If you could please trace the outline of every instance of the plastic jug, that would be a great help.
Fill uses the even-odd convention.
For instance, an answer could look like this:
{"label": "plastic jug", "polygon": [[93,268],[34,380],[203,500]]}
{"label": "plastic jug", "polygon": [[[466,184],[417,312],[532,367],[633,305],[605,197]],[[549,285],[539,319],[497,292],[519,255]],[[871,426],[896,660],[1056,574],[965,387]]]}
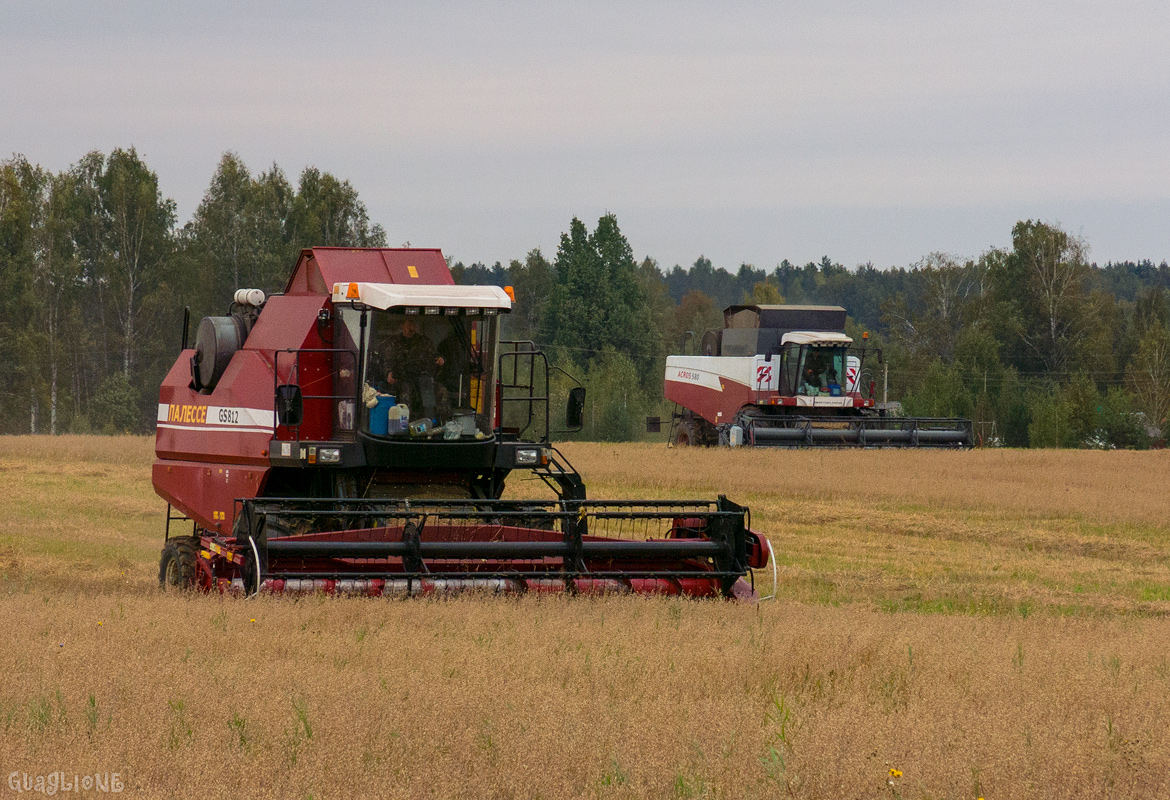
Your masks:
{"label": "plastic jug", "polygon": [[371,434],[378,435],[387,435],[388,429],[389,413],[395,402],[394,396],[382,395],[377,398],[375,406],[370,410],[369,423],[369,429]]}
{"label": "plastic jug", "polygon": [[742,427],[738,425],[732,425],[730,428],[728,438],[728,445],[732,447],[738,447],[743,445],[744,441],[744,431]]}
{"label": "plastic jug", "polygon": [[389,416],[388,429],[390,434],[402,434],[407,432],[409,421],[409,407],[405,404],[397,404],[390,409]]}

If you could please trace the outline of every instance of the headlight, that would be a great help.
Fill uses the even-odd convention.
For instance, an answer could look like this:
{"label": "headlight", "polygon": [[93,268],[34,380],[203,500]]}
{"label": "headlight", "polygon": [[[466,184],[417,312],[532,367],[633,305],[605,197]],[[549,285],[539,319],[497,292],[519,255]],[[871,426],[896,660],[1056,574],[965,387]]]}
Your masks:
{"label": "headlight", "polygon": [[518,466],[533,466],[539,463],[539,449],[517,449],[515,461]]}
{"label": "headlight", "polygon": [[327,464],[335,464],[340,462],[340,458],[341,452],[339,448],[319,448],[318,463]]}

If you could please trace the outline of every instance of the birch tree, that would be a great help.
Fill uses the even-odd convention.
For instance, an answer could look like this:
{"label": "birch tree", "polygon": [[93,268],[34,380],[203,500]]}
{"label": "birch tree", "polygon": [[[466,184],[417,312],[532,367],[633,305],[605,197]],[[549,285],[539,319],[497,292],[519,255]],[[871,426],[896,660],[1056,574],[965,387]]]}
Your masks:
{"label": "birch tree", "polygon": [[1083,240],[1067,233],[1056,226],[1030,220],[1015,224],[1012,233],[1013,250],[998,264],[997,290],[1005,303],[1018,309],[1016,333],[1023,344],[1047,371],[1060,374],[1075,366],[1074,362],[1089,331],[1089,317],[1085,312],[1084,281],[1088,273],[1087,246]]}
{"label": "birch tree", "polygon": [[1150,423],[1165,431],[1170,413],[1170,332],[1162,325],[1152,325],[1147,329],[1140,342],[1137,351],[1126,370],[1126,381],[1133,394],[1135,404],[1146,416]]}
{"label": "birch tree", "polygon": [[39,229],[35,277],[43,324],[42,328],[45,341],[44,352],[48,370],[50,413],[50,433],[56,434],[58,430],[62,329],[72,317],[68,311],[76,304],[81,278],[81,270],[74,237],[77,227],[84,223],[78,217],[76,198],[75,177],[67,172],[52,177],[49,182],[42,225]]}
{"label": "birch tree", "polygon": [[157,175],[150,171],[132,148],[128,150],[114,150],[108,158],[101,184],[101,207],[105,237],[104,255],[107,275],[115,300],[113,304],[121,338],[121,371],[128,381],[132,378],[137,346],[138,319],[142,298],[158,281],[170,249],[175,216],[174,201],[163,199],[159,191]]}

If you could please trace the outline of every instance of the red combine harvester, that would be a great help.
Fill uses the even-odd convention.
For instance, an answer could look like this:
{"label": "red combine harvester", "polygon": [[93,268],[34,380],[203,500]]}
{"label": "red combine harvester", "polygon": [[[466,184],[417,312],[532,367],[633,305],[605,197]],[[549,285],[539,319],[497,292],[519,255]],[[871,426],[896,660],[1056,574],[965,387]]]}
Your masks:
{"label": "red combine harvester", "polygon": [[857,346],[845,332],[846,310],[840,306],[734,305],[724,310],[724,329],[705,332],[700,342],[700,354],[667,357],[663,393],[677,408],[672,420],[671,439],[677,445],[730,445],[788,447],[971,447],[974,443],[972,422],[968,419],[903,417],[889,414],[887,404],[876,402],[875,382],[866,375],[869,357],[882,358],[881,349]]}
{"label": "red combine harvester", "polygon": [[[227,592],[322,592],[367,595],[406,595],[474,588],[499,591],[637,592],[750,598],[755,595],[744,578],[768,562],[768,542],[749,530],[750,512],[721,496],[715,501],[590,501],[580,476],[550,441],[547,358],[529,342],[500,342],[499,317],[512,309],[511,295],[496,286],[456,286],[439,249],[314,248],[303,250],[283,294],[265,298],[258,290],[239,290],[227,316],[203,318],[193,348],[188,348],[185,319],[182,352],[161,386],[153,479],[156,490],[169,504],[159,583]],[[501,499],[509,475],[518,469],[541,480],[555,495],[549,500]],[[568,431],[579,430],[585,391],[579,385],[568,392]],[[175,535],[172,526],[191,523],[191,535]]]}

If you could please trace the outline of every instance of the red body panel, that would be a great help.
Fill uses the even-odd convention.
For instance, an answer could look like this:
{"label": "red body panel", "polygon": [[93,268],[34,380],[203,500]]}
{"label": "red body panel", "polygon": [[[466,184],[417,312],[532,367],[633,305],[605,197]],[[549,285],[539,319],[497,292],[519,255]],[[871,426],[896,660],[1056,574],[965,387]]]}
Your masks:
{"label": "red body panel", "polygon": [[428,285],[453,285],[454,282],[440,249],[405,248],[359,249],[327,247],[317,247],[303,250],[286,288],[287,295],[328,294],[335,283],[358,282]]}
{"label": "red body panel", "polygon": [[254,498],[262,492],[270,467],[218,465],[206,462],[158,460],[153,465],[153,480],[156,491],[173,506],[185,514],[204,528],[226,536],[231,532],[234,522],[236,498]]}
{"label": "red body panel", "polygon": [[[190,362],[195,350],[184,350],[163,381],[160,391],[159,419],[156,434],[156,456],[161,459],[183,459],[221,464],[241,464],[268,465],[268,445],[273,436],[274,417],[274,367],[277,350],[292,348],[321,348],[326,346],[316,331],[317,312],[329,302],[327,297],[278,297],[269,300],[241,350],[235,353],[211,393],[198,392],[191,387]],[[321,438],[329,438],[331,417],[326,413],[323,419],[307,419],[302,431],[303,438],[324,434]],[[281,380],[286,379],[294,360],[286,354],[281,360]],[[312,379],[320,382],[322,369],[317,367],[306,374]],[[230,410],[237,413],[221,416],[216,410]],[[302,363],[302,382],[307,377]]]}
{"label": "red body panel", "polygon": [[[159,417],[156,435],[156,455],[159,459],[205,461],[220,464],[247,464],[268,466],[267,445],[271,438],[272,390],[271,356],[255,351],[243,350],[235,354],[215,390],[209,394],[202,394],[190,388],[191,375],[188,364],[195,351],[186,350],[164,380],[160,393]],[[242,419],[256,424],[244,425],[238,416],[236,425],[221,424],[216,408],[246,409],[268,416],[257,419]]]}
{"label": "red body panel", "polygon": [[835,398],[782,395],[773,390],[762,391],[725,375],[732,370],[725,365],[740,358],[706,357],[703,369],[690,366],[675,367],[668,364],[664,384],[665,399],[700,416],[713,425],[731,423],[739,411],[748,406],[781,407],[788,413],[797,415],[814,413],[849,414],[854,408],[874,407],[875,400],[856,392]]}
{"label": "red body panel", "polygon": [[[315,329],[317,315],[329,298],[323,295],[291,296],[274,296],[269,299],[251,331],[242,350],[253,350],[271,353],[275,350],[313,346],[318,347],[324,346]],[[271,395],[271,385],[267,388]]]}
{"label": "red body panel", "polygon": [[712,424],[730,423],[737,412],[746,405],[756,402],[756,396],[764,393],[753,392],[747,385],[725,378],[720,378],[721,390],[709,387],[669,380],[665,381],[665,395],[666,399],[701,416]]}

